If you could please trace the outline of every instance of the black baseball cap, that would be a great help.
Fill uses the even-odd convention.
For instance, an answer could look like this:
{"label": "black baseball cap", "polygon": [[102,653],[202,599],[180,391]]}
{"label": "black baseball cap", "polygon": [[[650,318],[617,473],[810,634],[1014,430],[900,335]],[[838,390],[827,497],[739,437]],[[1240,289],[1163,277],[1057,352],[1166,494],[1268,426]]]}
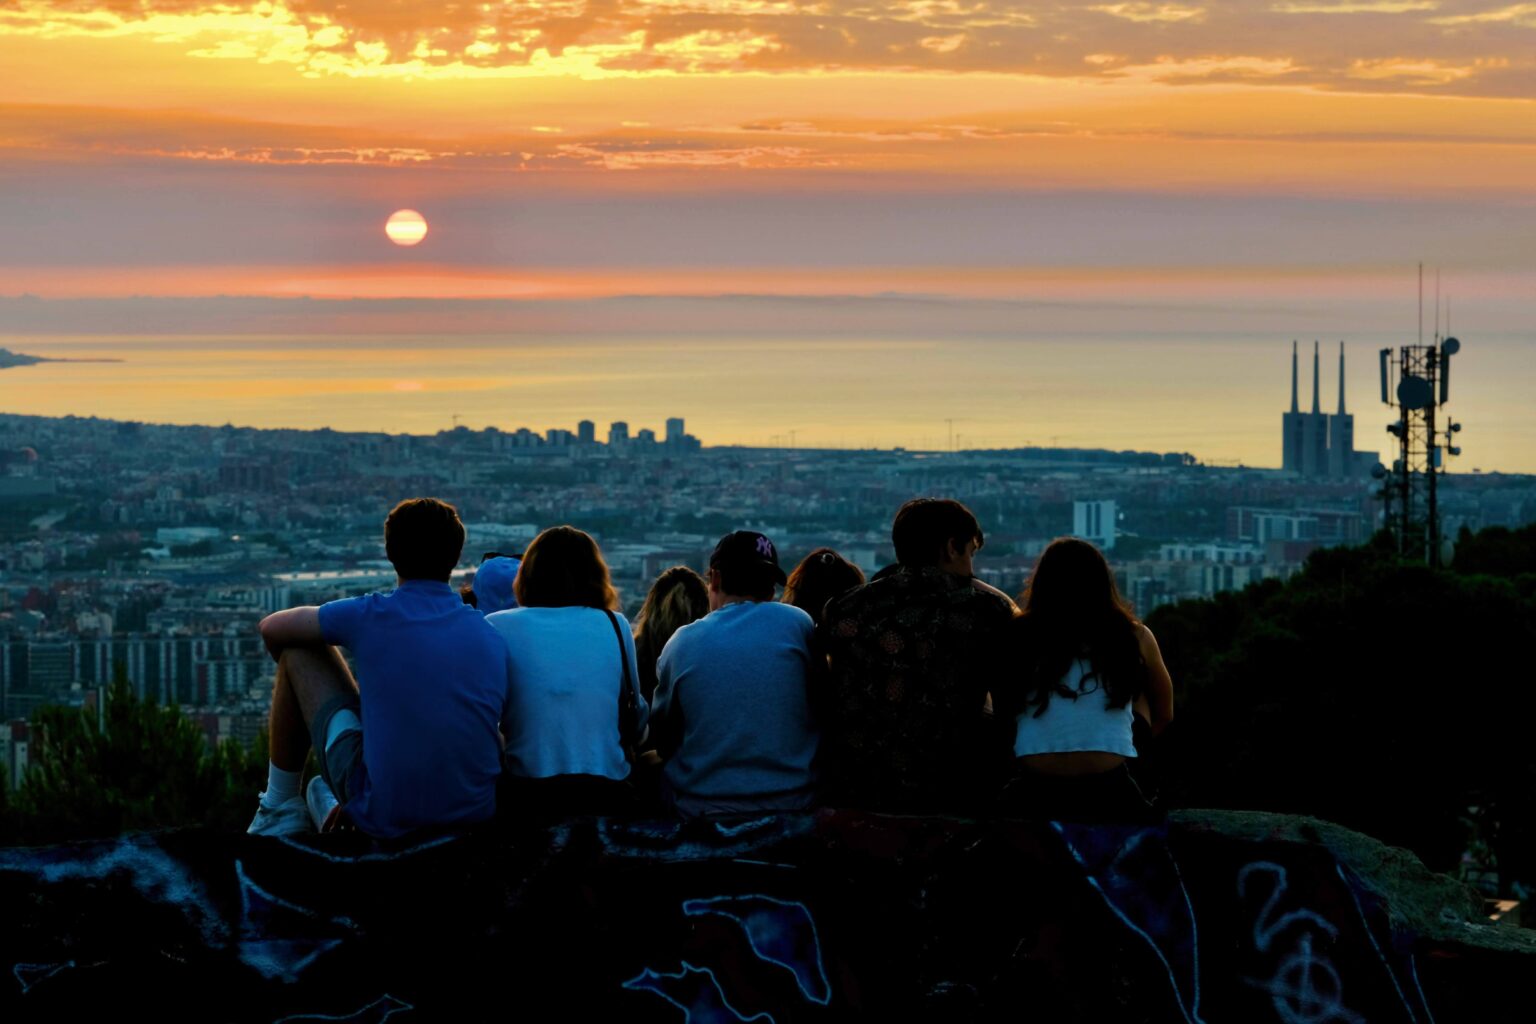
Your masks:
{"label": "black baseball cap", "polygon": [[709,566],[713,569],[727,567],[755,570],[767,570],[769,576],[778,584],[785,584],[787,577],[779,564],[775,547],[769,538],[755,531],[739,530],[722,537],[710,557]]}

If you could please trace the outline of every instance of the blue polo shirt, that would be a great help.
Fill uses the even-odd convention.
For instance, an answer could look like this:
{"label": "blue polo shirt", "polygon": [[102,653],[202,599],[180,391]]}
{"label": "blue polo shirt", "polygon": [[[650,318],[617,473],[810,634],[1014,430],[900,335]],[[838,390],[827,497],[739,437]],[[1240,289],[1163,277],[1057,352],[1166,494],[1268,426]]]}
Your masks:
{"label": "blue polo shirt", "polygon": [[351,651],[360,688],[363,754],[347,813],[362,831],[380,838],[396,837],[418,828],[469,824],[489,819],[495,814],[495,791],[501,763],[498,729],[507,708],[510,658],[504,641],[477,610],[464,604],[446,582],[408,579],[394,590],[330,602],[319,607],[319,623],[324,641]]}

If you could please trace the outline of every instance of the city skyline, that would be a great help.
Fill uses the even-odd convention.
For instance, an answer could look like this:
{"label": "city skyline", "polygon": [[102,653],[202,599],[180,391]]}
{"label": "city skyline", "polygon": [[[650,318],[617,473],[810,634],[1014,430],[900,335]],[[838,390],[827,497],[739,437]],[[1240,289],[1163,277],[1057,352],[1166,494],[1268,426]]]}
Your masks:
{"label": "city skyline", "polygon": [[[64,359],[0,371],[23,387],[7,389],[6,412],[51,416],[91,413],[108,419],[283,429],[332,429],[427,436],[457,426],[515,434],[520,427],[578,431],[582,418],[606,425],[618,419],[664,436],[666,419],[683,416],[711,445],[932,450],[1066,447],[1190,452],[1206,463],[1291,468],[1271,417],[1284,407],[1283,346],[1261,338],[1077,338],[1060,345],[999,337],[795,340],[693,338],[572,340],[481,337],[453,342],[436,339],[226,337],[215,354],[195,338],[30,339],[17,350]],[[1536,370],[1524,337],[1464,335],[1469,347],[1459,363],[1455,413],[1469,425],[1459,471],[1536,472],[1536,409],[1528,401]],[[1352,450],[1383,452],[1394,411],[1381,403],[1373,355],[1413,337],[1395,333],[1347,336],[1354,373],[1340,376]],[[1337,413],[1323,414],[1321,439]]]}
{"label": "city skyline", "polygon": [[[479,551],[520,550],[545,526],[571,522],[598,536],[627,609],[634,612],[655,574],[675,563],[702,568],[719,533],[744,526],[768,531],[788,560],[829,542],[871,574],[893,557],[888,525],[892,509],[915,493],[952,493],[971,505],[984,522],[988,543],[975,562],[981,578],[1017,593],[1036,555],[1055,535],[1084,535],[1111,552],[1122,591],[1142,614],[1167,602],[1290,577],[1318,546],[1363,544],[1380,520],[1379,490],[1371,480],[1200,465],[1182,453],[1052,450],[938,453],[693,447],[682,417],[671,417],[675,445],[600,444],[593,420],[588,442],[519,447],[513,433],[450,428],[426,437],[321,431],[270,431],[0,415],[0,509],[14,528],[0,539],[0,698],[14,717],[43,702],[104,685],[115,662],[126,663],[140,693],[187,706],[245,708],[210,719],[211,727],[251,729],[271,666],[253,631],[256,619],[272,610],[388,586],[395,579],[378,538],[381,517],[404,493],[437,492],[460,507],[468,535],[457,579],[473,570]],[[1445,531],[1524,523],[1536,516],[1536,477],[1462,474],[1443,478]]]}

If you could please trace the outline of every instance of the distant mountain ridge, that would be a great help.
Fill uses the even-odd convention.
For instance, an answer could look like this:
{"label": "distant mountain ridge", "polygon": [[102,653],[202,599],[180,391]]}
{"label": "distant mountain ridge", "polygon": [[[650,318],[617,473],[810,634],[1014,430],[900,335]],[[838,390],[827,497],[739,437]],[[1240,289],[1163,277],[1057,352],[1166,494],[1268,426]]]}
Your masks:
{"label": "distant mountain ridge", "polygon": [[0,348],[0,369],[32,365],[47,362],[119,362],[123,360],[104,358],[80,359],[63,359],[37,356],[21,353],[13,352],[5,348]]}

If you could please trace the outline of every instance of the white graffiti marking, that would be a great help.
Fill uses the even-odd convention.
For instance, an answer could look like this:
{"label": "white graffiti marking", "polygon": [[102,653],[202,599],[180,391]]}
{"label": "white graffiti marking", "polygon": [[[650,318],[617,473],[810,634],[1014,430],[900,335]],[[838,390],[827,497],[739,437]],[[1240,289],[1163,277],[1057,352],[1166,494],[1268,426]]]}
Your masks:
{"label": "white graffiti marking", "polygon": [[1339,928],[1316,912],[1305,908],[1279,914],[1278,907],[1288,887],[1287,871],[1282,865],[1266,861],[1249,863],[1237,875],[1238,896],[1247,899],[1252,879],[1266,877],[1270,878],[1270,891],[1254,922],[1252,938],[1255,951],[1268,954],[1283,933],[1294,932],[1295,938],[1288,953],[1279,959],[1273,976],[1269,980],[1246,978],[1246,983],[1270,994],[1277,1017],[1285,1024],[1363,1024],[1364,1019],[1344,1006],[1342,979],[1330,959],[1313,950],[1314,932],[1331,940],[1337,938]]}

